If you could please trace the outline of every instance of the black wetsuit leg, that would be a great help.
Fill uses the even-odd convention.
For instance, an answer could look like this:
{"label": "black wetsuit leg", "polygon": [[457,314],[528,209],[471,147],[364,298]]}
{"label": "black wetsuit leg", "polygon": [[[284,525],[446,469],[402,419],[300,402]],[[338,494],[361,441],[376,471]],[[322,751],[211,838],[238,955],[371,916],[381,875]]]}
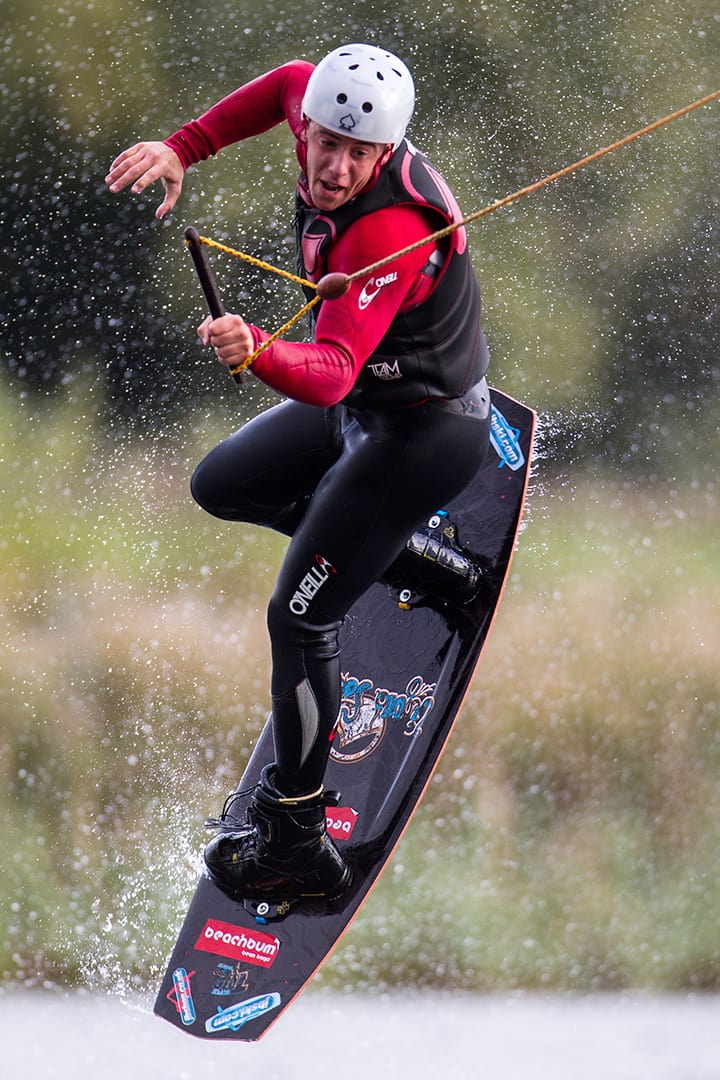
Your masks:
{"label": "black wetsuit leg", "polygon": [[343,451],[339,411],[322,409],[292,401],[285,401],[254,418],[215,447],[196,468],[191,481],[191,490],[194,498],[207,512],[222,519],[247,522],[268,526],[287,535],[293,534],[320,479]]}
{"label": "black wetsuit leg", "polygon": [[268,524],[292,536],[269,606],[268,619],[272,648],[272,680],[273,726],[279,789],[290,795],[312,791],[322,783],[340,703],[339,626],[352,604],[388,568],[414,530],[466,487],[482,463],[488,445],[489,419],[483,410],[461,412],[454,403],[435,401],[393,413],[351,414],[340,408],[327,411],[287,402],[252,421],[210,453],[193,477],[193,494],[208,511],[224,518]]}

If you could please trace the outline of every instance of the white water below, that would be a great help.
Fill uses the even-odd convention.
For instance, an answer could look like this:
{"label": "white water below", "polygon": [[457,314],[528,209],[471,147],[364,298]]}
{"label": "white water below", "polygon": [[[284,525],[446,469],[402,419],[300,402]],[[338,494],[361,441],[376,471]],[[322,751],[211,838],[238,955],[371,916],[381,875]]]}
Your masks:
{"label": "white water below", "polygon": [[149,1002],[83,993],[8,992],[0,997],[0,1075],[3,1080],[212,1080],[312,1080],[335,1077],[339,1080],[576,1080],[720,1080],[720,996],[698,995],[657,997],[632,994],[580,997],[526,995],[492,996],[412,994],[352,996],[307,991],[258,1044],[218,1043],[195,1039],[152,1015]]}

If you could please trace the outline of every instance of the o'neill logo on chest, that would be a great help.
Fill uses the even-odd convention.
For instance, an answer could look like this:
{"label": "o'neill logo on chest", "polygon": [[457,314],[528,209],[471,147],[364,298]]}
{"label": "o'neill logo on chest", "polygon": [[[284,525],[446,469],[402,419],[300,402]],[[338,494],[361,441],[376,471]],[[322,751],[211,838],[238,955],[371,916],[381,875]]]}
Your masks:
{"label": "o'neill logo on chest", "polygon": [[375,278],[370,278],[363,288],[358,300],[358,306],[361,311],[366,309],[379,293],[383,287],[396,281],[398,277],[397,272],[391,272],[386,275]]}
{"label": "o'neill logo on chest", "polygon": [[303,615],[307,612],[310,602],[331,575],[337,572],[331,563],[321,555],[317,554],[315,558],[315,564],[302,578],[289,603],[290,610],[297,615]]}

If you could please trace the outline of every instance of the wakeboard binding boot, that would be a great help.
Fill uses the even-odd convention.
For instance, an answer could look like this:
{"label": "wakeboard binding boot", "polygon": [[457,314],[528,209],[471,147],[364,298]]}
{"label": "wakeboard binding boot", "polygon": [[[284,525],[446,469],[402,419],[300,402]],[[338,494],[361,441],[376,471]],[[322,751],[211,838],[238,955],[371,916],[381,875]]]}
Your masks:
{"label": "wakeboard binding boot", "polygon": [[410,536],[402,552],[380,579],[394,592],[400,608],[409,609],[427,598],[460,607],[470,603],[480,592],[484,585],[489,568],[472,556],[459,543],[456,526],[445,510],[440,510]]}
{"label": "wakeboard binding boot", "polygon": [[326,807],[340,798],[334,793],[325,793],[323,788],[305,796],[287,797],[275,785],[275,765],[268,765],[262,771],[260,780],[253,792],[247,814],[248,822],[244,826],[225,816],[207,823],[220,830],[205,848],[204,859],[210,878],[228,895],[237,900],[247,899],[272,903],[315,897],[336,898],[350,882],[350,871],[327,832]]}

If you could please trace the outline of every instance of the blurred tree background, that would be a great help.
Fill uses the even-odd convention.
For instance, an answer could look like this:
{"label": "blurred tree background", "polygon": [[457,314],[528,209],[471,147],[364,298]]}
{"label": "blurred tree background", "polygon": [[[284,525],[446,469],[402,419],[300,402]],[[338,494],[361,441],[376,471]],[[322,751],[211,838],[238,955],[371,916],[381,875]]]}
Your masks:
{"label": "blurred tree background", "polygon": [[[291,266],[291,195],[296,169],[293,148],[284,127],[190,171],[184,198],[169,222],[154,221],[159,192],[111,197],[102,178],[115,153],[139,138],[163,137],[244,81],[296,54],[313,59],[347,39],[378,40],[407,58],[418,83],[418,109],[410,135],[446,171],[466,214],[715,89],[720,20],[711,0],[684,3],[430,3],[422,13],[401,1],[390,13],[375,1],[342,13],[322,2],[309,13],[258,4],[125,2],[63,3],[52,12],[34,0],[3,0],[6,27],[2,142],[6,239],[3,251],[5,367],[28,391],[46,393],[85,371],[104,382],[107,418],[127,417],[135,426],[163,424],[211,391],[217,374],[197,357],[190,330],[200,308],[182,246],[182,224],[192,221],[210,235]],[[583,454],[652,474],[667,471],[678,440],[713,434],[719,327],[715,315],[718,268],[718,126],[716,104],[479,224],[471,242],[483,288],[496,379],[505,378],[518,395],[557,415],[557,446],[580,427]],[[229,288],[256,322],[275,328],[282,307],[296,302],[273,283],[228,265]]]}
{"label": "blurred tree background", "polygon": [[[113,157],[132,142],[165,136],[243,82],[296,55],[313,60],[349,39],[382,43],[406,59],[417,81],[418,107],[409,134],[446,175],[467,214],[719,88],[720,14],[712,0],[508,0],[435,0],[338,6],[322,0],[305,11],[279,2],[116,0],[0,0],[4,26],[1,116],[3,519],[5,626],[0,694],[6,718],[0,761],[7,791],[4,849],[14,852],[0,910],[0,973],[30,984],[157,970],[192,882],[210,772],[217,792],[232,785],[267,698],[262,609],[281,547],[249,530],[231,536],[188,506],[187,475],[215,438],[274,398],[251,380],[241,397],[194,340],[204,308],[182,239],[185,225],[286,268],[293,267],[292,201],[297,161],[285,126],[189,170],[181,203],[162,223],[153,217],[161,191],[110,196],[102,180]],[[720,758],[713,621],[718,597],[718,383],[720,373],[717,102],[470,228],[470,243],[483,290],[494,382],[540,412],[539,458],[522,559],[466,722],[485,753],[453,751],[460,835],[456,873],[478,849],[487,861],[455,890],[468,898],[449,969],[407,936],[407,958],[384,976],[462,985],[715,985],[719,970],[714,826]],[[272,330],[300,306],[297,291],[223,256],[213,257],[226,302]],[[378,967],[379,915],[370,914],[337,963],[351,973]],[[431,791],[420,838],[449,815]],[[525,696],[514,687],[518,647],[534,676]],[[407,894],[398,870],[373,911]],[[433,891],[421,851],[412,872],[420,890]],[[643,898],[657,886],[657,906],[644,910]]]}

